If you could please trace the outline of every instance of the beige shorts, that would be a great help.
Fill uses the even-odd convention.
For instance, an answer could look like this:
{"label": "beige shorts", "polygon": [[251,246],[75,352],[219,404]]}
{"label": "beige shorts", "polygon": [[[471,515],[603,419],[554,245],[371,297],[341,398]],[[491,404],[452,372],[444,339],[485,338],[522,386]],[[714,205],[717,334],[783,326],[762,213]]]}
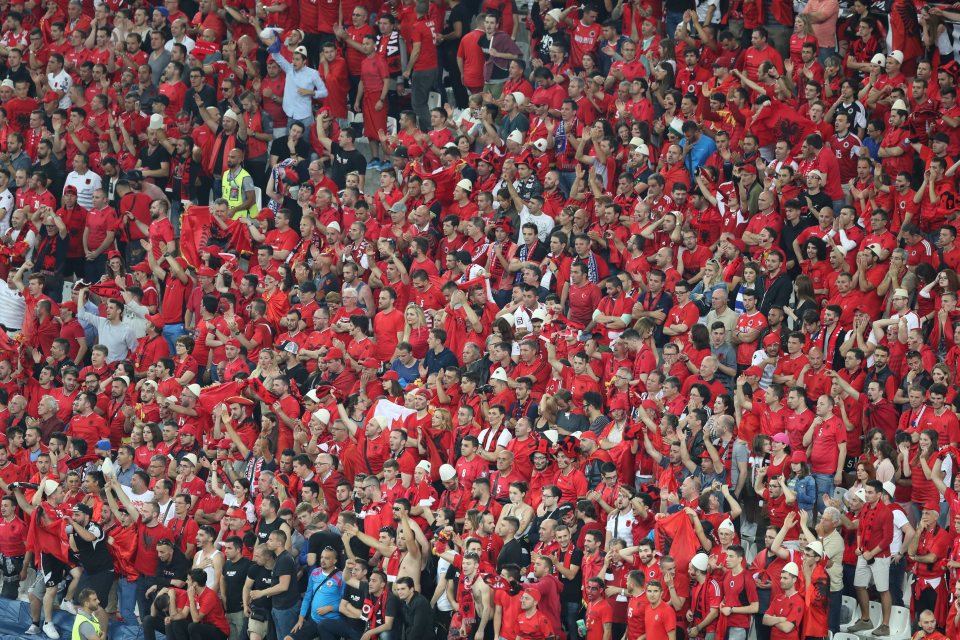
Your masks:
{"label": "beige shorts", "polygon": [[249,618],[247,628],[249,634],[255,634],[262,638],[266,638],[269,628],[269,619],[263,621],[259,621]]}
{"label": "beige shorts", "polygon": [[864,588],[868,587],[872,580],[878,592],[882,593],[889,591],[889,577],[890,557],[878,558],[874,558],[872,563],[868,564],[862,556],[858,556],[854,581],[854,586]]}

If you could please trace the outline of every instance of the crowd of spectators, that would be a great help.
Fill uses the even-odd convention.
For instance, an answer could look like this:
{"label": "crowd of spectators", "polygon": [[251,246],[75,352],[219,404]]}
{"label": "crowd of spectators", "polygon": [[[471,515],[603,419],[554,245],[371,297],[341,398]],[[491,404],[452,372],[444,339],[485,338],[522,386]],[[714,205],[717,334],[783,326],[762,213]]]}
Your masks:
{"label": "crowd of spectators", "polygon": [[13,633],[98,640],[142,629],[145,640],[429,640],[801,640],[846,631],[870,638],[957,638],[960,625],[960,442],[957,177],[960,138],[954,8],[897,0],[607,0],[599,4],[497,1],[169,0],[156,4],[80,0],[2,1],[0,20],[0,599],[28,601],[30,625]]}

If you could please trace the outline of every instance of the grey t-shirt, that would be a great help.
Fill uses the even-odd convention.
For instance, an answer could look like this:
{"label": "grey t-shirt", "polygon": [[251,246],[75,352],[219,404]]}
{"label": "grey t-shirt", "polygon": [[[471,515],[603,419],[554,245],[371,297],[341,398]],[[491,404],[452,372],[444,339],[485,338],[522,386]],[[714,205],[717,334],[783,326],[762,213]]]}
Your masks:
{"label": "grey t-shirt", "polygon": [[[750,451],[747,445],[741,440],[737,440],[733,445],[731,469],[731,481],[733,486],[736,487],[739,480],[739,463],[749,464]],[[746,482],[750,482],[750,478],[747,478]]]}
{"label": "grey t-shirt", "polygon": [[97,637],[97,632],[94,624],[89,620],[93,619],[87,615],[84,611],[80,610],[77,615],[85,620],[80,624],[79,631],[80,637],[84,639]]}

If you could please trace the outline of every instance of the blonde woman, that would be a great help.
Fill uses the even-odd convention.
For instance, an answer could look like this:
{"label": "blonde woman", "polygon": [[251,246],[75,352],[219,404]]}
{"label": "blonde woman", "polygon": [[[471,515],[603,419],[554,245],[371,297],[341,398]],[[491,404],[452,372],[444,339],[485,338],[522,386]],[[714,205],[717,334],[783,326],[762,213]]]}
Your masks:
{"label": "blonde woman", "polygon": [[696,304],[700,311],[701,315],[706,315],[711,309],[712,294],[714,290],[725,289],[727,285],[722,278],[722,270],[719,261],[714,258],[710,258],[704,265],[703,270],[703,276],[690,293],[690,300]]}
{"label": "blonde woman", "polygon": [[262,349],[258,355],[257,366],[251,373],[250,377],[258,379],[269,389],[273,379],[280,377],[280,370],[277,361],[277,354],[271,349]]}
{"label": "blonde woman", "polygon": [[413,356],[419,360],[425,356],[427,349],[427,339],[429,334],[429,330],[424,312],[417,304],[409,303],[404,312],[404,316],[405,322],[401,342],[405,342],[411,345],[411,352]]}
{"label": "blonde woman", "polygon": [[794,24],[794,29],[789,42],[789,59],[795,66],[799,66],[803,65],[802,54],[802,48],[809,43],[815,46],[814,51],[817,51],[818,42],[813,33],[812,23],[809,15],[805,14],[800,14],[795,17]]}

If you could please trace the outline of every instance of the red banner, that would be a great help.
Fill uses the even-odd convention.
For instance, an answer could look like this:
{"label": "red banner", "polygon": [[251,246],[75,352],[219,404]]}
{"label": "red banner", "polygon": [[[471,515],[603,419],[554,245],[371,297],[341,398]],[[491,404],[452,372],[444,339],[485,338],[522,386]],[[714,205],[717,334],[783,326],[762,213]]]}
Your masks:
{"label": "red banner", "polygon": [[682,510],[671,515],[658,519],[655,524],[656,544],[657,550],[664,555],[670,555],[676,562],[678,574],[687,574],[690,561],[700,547],[700,543],[688,514]]}
{"label": "red banner", "polygon": [[31,517],[26,542],[27,549],[33,551],[36,561],[39,561],[40,553],[52,555],[64,562],[68,562],[68,545],[65,532],[66,520],[60,519],[55,521],[48,525],[42,524],[42,514],[47,507],[42,505],[35,509]]}
{"label": "red banner", "polygon": [[210,234],[210,226],[212,222],[209,207],[201,206],[192,206],[181,217],[181,254],[191,266],[196,267],[200,264],[199,248],[207,246]]}

